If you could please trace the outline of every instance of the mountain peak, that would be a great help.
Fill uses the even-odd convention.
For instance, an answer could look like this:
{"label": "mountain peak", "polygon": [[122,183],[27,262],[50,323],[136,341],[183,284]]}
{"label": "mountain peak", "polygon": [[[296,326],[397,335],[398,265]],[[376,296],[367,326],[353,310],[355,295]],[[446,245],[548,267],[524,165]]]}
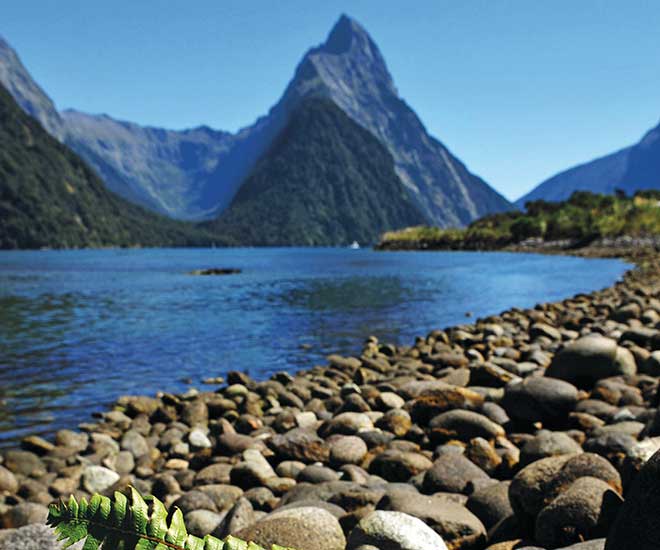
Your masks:
{"label": "mountain peak", "polygon": [[326,41],[320,49],[326,53],[338,55],[349,51],[354,43],[361,43],[369,46],[372,42],[366,30],[356,21],[345,14],[342,14],[337,22],[332,29]]}

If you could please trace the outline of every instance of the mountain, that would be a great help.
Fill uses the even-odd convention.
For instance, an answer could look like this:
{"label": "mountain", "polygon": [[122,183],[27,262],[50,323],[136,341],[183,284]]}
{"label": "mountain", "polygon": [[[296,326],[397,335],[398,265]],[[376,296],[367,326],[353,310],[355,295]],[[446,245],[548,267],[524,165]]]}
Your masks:
{"label": "mountain", "polygon": [[379,49],[364,29],[353,20],[343,14],[330,33],[325,43],[308,51],[297,68],[293,79],[277,104],[251,127],[243,130],[236,137],[236,143],[228,159],[218,165],[216,182],[222,190],[218,211],[221,212],[224,205],[233,196],[252,166],[287,122],[289,115],[303,99],[311,97],[329,98],[351,118],[370,132],[390,151],[395,163],[395,169],[411,196],[430,222],[442,226],[462,225],[487,213],[503,211],[511,208],[510,203],[471,172],[440,142],[428,134],[418,117],[399,96]]}
{"label": "mountain", "polygon": [[212,240],[205,232],[187,224],[159,216],[123,200],[107,190],[103,183],[78,156],[46,132],[38,121],[24,112],[5,88],[0,85],[0,249],[49,247],[58,248],[120,246],[179,246],[211,244]]}
{"label": "mountain", "polygon": [[[380,51],[368,34],[357,22],[343,15],[331,31],[325,43],[308,51],[296,69],[294,77],[275,106],[252,125],[232,135],[204,128],[185,131],[169,131],[118,121],[104,115],[91,115],[70,111],[61,114],[62,133],[55,128],[52,132],[79,153],[105,180],[109,188],[129,199],[151,209],[184,219],[206,219],[215,217],[227,207],[260,158],[270,147],[300,103],[308,97],[329,98],[350,117],[373,135],[388,149],[394,160],[396,172],[427,221],[442,226],[462,225],[485,214],[510,209],[510,203],[464,166],[442,143],[430,136],[415,113],[399,96]],[[30,113],[34,107],[28,104],[23,107]],[[20,63],[16,57],[3,62]],[[11,83],[0,80],[11,89]]]}
{"label": "mountain", "polygon": [[617,188],[632,196],[637,190],[652,189],[660,189],[660,124],[647,133],[637,144],[562,172],[544,181],[515,202],[516,206],[523,207],[526,202],[541,199],[548,201],[562,201],[568,199],[574,191],[589,191],[595,193],[613,194]]}
{"label": "mountain", "polygon": [[419,224],[425,219],[396,174],[392,156],[376,138],[352,120],[330,100],[311,98],[302,101],[292,114],[288,123],[239,189],[228,209],[216,220],[207,224],[208,228],[243,244],[261,246],[318,245],[346,245],[356,240],[362,243],[375,243],[384,231]]}
{"label": "mountain", "polygon": [[640,142],[631,149],[628,159],[627,168],[621,180],[621,188],[629,194],[633,194],[635,190],[656,189],[660,189],[660,124],[648,132],[647,132]]}
{"label": "mountain", "polygon": [[116,120],[106,115],[90,115],[72,110],[66,110],[61,114],[66,131],[65,142],[85,159],[105,181],[108,188],[129,200],[153,210],[179,219],[201,219],[210,217],[216,210],[216,204],[208,199],[207,180],[216,168],[222,155],[228,151],[233,139],[231,134],[206,127],[177,131],[153,128]]}

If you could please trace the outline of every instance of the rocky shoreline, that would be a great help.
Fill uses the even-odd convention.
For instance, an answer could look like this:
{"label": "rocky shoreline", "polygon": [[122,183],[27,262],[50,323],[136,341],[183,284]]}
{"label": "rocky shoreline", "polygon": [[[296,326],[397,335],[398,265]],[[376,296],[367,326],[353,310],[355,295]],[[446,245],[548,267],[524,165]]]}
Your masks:
{"label": "rocky shoreline", "polygon": [[[216,391],[190,391],[183,395],[125,396],[93,422],[80,425],[80,431],[60,430],[52,443],[35,436],[24,439],[21,449],[5,451],[0,460],[0,548],[17,547],[21,535],[58,547],[43,524],[48,502],[73,494],[78,498],[97,492],[108,494],[131,485],[181,509],[192,534],[236,535],[240,538],[310,550],[573,549],[660,548],[660,536],[650,540],[639,526],[654,527],[660,480],[655,459],[638,475],[641,467],[660,446],[660,260],[653,247],[642,250],[634,247],[615,251],[638,265],[612,287],[526,310],[514,309],[468,324],[431,332],[406,348],[368,339],[359,357],[329,356],[328,363],[293,375],[283,372],[261,383],[234,371]],[[575,253],[594,257],[614,248],[590,248]]]}

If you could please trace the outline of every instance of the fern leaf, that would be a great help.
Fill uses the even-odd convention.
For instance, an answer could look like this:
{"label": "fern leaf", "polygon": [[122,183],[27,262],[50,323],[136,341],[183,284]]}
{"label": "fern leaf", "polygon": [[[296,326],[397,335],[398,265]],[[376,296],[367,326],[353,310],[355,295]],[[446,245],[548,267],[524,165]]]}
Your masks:
{"label": "fern leaf", "polygon": [[[244,541],[231,536],[224,541],[207,534],[203,539],[187,533],[182,512],[176,507],[169,517],[163,503],[153,496],[143,498],[138,491],[131,487],[129,497],[117,491],[114,495],[114,501],[104,496],[96,494],[88,502],[83,498],[78,502],[72,495],[69,500],[50,507],[47,523],[54,528],[59,540],[64,542],[64,548],[85,539],[83,550],[99,550],[100,547],[115,550],[266,550],[252,542]],[[273,545],[271,550],[294,550],[289,548]]]}

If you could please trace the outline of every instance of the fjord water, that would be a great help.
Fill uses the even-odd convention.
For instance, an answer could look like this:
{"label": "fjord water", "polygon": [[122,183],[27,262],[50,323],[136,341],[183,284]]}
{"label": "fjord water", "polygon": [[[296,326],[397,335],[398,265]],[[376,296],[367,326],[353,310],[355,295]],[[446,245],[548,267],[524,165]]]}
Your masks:
{"label": "fjord water", "polygon": [[[328,353],[358,354],[364,339],[372,334],[387,342],[407,344],[430,330],[464,322],[468,311],[475,317],[496,313],[513,306],[528,307],[611,285],[627,268],[625,262],[527,254],[452,252],[376,252],[364,249],[184,249],[0,252],[0,445],[11,445],[28,433],[52,434],[56,429],[90,421],[92,412],[103,410],[121,394],[154,394],[159,391],[179,392],[201,384],[201,379],[240,369],[261,380],[280,370],[292,371],[322,363]],[[189,271],[209,267],[241,268],[242,273],[228,276],[190,276]]]}

